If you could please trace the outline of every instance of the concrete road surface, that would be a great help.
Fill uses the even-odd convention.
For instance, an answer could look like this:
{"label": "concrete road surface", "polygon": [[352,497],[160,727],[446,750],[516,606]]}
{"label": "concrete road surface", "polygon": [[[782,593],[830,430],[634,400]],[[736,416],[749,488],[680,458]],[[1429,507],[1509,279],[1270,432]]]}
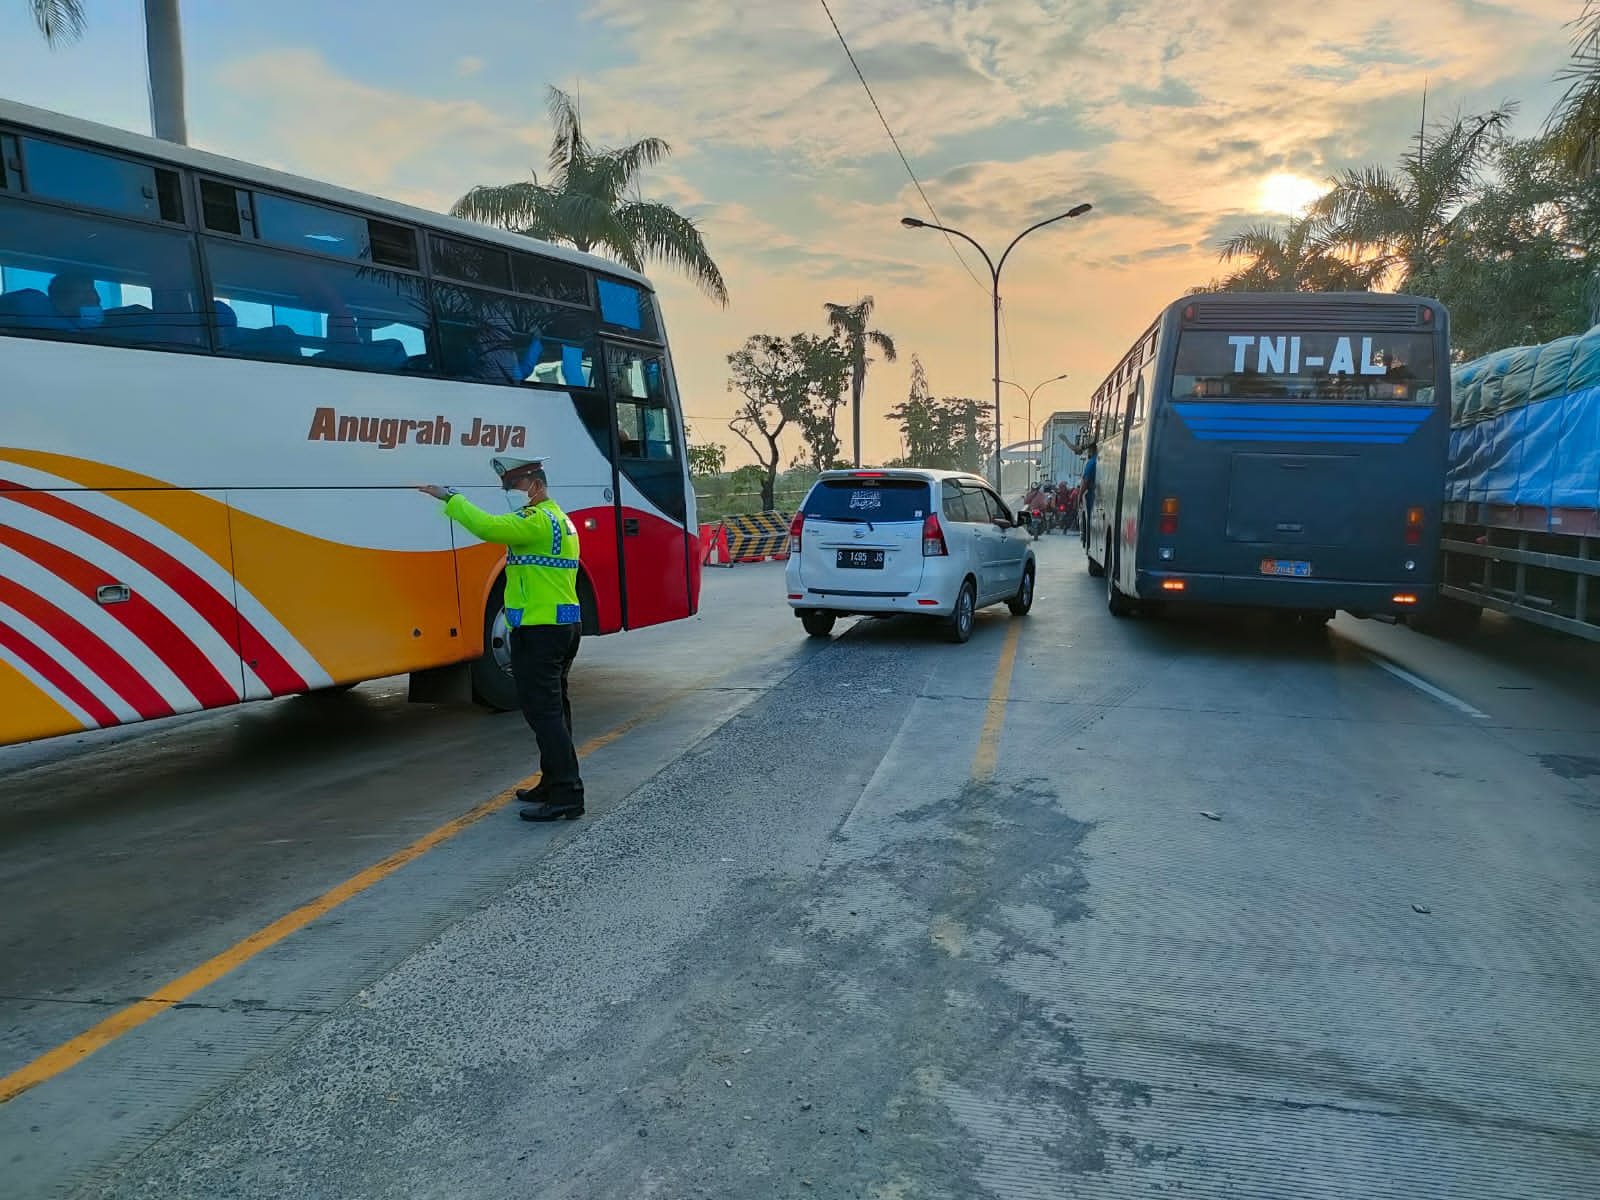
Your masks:
{"label": "concrete road surface", "polygon": [[1461,643],[1343,619],[1314,638],[1227,616],[1115,622],[1071,538],[1041,539],[1039,601],[1027,619],[990,609],[965,647],[908,622],[863,622],[810,642],[784,607],[777,564],[709,573],[704,615],[682,626],[587,642],[576,679],[591,813],[559,828],[526,826],[503,799],[534,765],[519,717],[406,705],[397,682],[0,753],[0,1071],[20,1094],[0,1105],[0,1192],[9,1197],[938,1197],[1600,1197],[1600,653],[1499,622]]}

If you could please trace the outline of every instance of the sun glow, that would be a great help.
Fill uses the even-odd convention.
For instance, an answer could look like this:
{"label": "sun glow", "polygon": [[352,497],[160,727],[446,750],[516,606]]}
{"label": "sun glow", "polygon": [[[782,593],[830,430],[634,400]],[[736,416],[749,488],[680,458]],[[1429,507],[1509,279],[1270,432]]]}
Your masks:
{"label": "sun glow", "polygon": [[1298,217],[1325,192],[1325,185],[1305,177],[1288,173],[1275,173],[1263,180],[1259,188],[1257,202],[1263,211]]}

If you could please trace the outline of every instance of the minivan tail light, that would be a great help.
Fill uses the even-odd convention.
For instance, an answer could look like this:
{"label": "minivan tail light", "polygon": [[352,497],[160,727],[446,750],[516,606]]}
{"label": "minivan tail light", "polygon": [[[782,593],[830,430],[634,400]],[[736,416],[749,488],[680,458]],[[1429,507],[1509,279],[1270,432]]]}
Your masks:
{"label": "minivan tail light", "polygon": [[789,531],[789,550],[791,554],[800,554],[804,519],[804,511],[796,511],[791,520]]}
{"label": "minivan tail light", "polygon": [[924,520],[922,539],[922,552],[924,557],[935,557],[948,556],[948,549],[939,519],[937,514],[931,513]]}

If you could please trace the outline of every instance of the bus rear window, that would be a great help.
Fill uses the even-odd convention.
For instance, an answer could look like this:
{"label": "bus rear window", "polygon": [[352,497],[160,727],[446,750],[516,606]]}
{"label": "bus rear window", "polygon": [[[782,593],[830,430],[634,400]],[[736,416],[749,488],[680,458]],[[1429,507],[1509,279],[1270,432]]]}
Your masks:
{"label": "bus rear window", "polygon": [[1274,400],[1324,400],[1346,402],[1432,402],[1435,372],[1434,337],[1426,333],[1370,333],[1347,331],[1290,335],[1231,333],[1224,331],[1187,331],[1179,338],[1171,393],[1174,400],[1222,398]]}
{"label": "bus rear window", "polygon": [[915,479],[840,479],[820,481],[813,489],[804,504],[804,513],[809,518],[845,521],[901,522],[922,521],[930,511],[928,483]]}

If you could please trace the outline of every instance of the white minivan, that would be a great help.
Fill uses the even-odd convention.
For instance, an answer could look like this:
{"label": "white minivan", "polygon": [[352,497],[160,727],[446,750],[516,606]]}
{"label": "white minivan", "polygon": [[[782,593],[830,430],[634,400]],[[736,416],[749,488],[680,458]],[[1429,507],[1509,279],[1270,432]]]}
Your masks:
{"label": "white minivan", "polygon": [[1037,565],[1026,530],[985,480],[966,473],[921,469],[829,471],[821,475],[792,519],[786,580],[789,603],[811,636],[828,637],[840,616],[918,614],[941,619],[952,641],[965,642],[970,638],[977,608],[1005,602],[1014,614],[1026,614],[1033,601]]}

